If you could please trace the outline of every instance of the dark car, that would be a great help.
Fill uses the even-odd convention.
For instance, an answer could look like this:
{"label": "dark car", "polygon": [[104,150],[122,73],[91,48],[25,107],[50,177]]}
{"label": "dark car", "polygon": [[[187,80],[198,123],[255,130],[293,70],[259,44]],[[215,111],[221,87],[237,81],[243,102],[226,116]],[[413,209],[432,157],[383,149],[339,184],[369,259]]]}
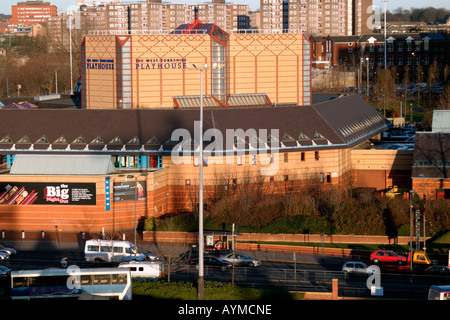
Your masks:
{"label": "dark car", "polygon": [[[215,257],[204,257],[204,265],[210,267],[215,267],[219,268],[223,271],[225,271],[231,268],[232,264],[226,262],[219,258]],[[190,265],[196,265],[197,270],[198,269],[199,259],[194,259],[190,260]]]}
{"label": "dark car", "polygon": [[437,276],[445,276],[450,277],[450,268],[446,266],[432,266],[424,270],[424,275]]}
{"label": "dark car", "polygon": [[225,255],[231,253],[231,250],[222,248],[218,248],[213,246],[207,246],[205,247],[204,248],[204,254],[210,256],[215,256],[220,257],[218,256]]}

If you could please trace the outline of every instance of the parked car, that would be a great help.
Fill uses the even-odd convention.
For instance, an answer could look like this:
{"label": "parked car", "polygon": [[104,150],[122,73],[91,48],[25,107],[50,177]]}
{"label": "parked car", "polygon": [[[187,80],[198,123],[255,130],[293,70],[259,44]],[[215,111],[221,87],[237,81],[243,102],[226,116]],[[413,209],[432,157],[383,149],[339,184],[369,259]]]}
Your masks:
{"label": "parked car", "polygon": [[342,268],[342,272],[346,275],[355,275],[366,276],[370,275],[374,273],[374,270],[369,268],[365,263],[358,261],[350,261],[343,264]]}
{"label": "parked car", "polygon": [[392,264],[403,265],[407,263],[407,257],[400,255],[396,254],[394,251],[388,250],[378,250],[373,252],[370,256],[370,261],[376,264],[380,263],[387,264]]}
{"label": "parked car", "polygon": [[11,271],[12,270],[1,265],[0,266],[0,277],[5,277],[9,276],[9,275]]}
{"label": "parked car", "polygon": [[[223,261],[222,259],[215,257],[204,257],[204,265],[210,267],[215,267],[219,268],[223,271],[225,271],[231,268],[233,264]],[[189,261],[191,265],[195,265],[198,269],[199,259],[193,259]]]}
{"label": "parked car", "polygon": [[220,257],[223,261],[228,262],[235,265],[236,266],[243,266],[256,267],[261,265],[261,261],[260,260],[251,258],[244,254],[230,253],[231,254],[223,255]]}
{"label": "parked car", "polygon": [[219,256],[224,255],[231,253],[231,250],[223,248],[219,248],[212,246],[207,246],[205,247],[204,248],[204,254],[207,255],[211,255],[219,257]]}
{"label": "parked car", "polygon": [[8,259],[9,257],[9,255],[8,254],[4,252],[0,252],[0,260]]}
{"label": "parked car", "polygon": [[437,276],[446,276],[450,277],[450,268],[446,266],[432,266],[424,270],[424,275]]}
{"label": "parked car", "polygon": [[0,244],[0,252],[3,252],[9,255],[10,256],[14,254],[17,254],[17,252],[14,248],[8,247],[6,247]]}

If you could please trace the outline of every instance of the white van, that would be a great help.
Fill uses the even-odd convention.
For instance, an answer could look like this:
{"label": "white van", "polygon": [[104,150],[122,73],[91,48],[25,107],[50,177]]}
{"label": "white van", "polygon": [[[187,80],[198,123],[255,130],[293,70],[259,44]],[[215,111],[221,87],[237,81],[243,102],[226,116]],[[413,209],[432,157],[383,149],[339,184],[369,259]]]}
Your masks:
{"label": "white van", "polygon": [[135,260],[141,261],[148,260],[157,260],[156,256],[142,250],[136,249],[132,243],[128,241],[92,239],[86,241],[84,252],[85,256],[85,261],[96,262],[121,262]]}
{"label": "white van", "polygon": [[121,268],[126,268],[130,269],[132,279],[151,279],[164,278],[165,274],[164,273],[164,264],[160,261],[136,261],[132,260],[134,261],[120,263],[118,267]]}

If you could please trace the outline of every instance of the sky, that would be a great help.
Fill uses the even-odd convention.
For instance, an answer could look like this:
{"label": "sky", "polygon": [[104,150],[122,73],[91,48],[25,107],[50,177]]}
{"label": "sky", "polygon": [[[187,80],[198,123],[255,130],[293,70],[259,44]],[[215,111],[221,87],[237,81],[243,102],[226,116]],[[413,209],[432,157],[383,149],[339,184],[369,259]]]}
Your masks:
{"label": "sky", "polygon": [[[406,9],[415,8],[431,7],[440,8],[445,8],[450,10],[450,0],[430,0],[426,1],[420,0],[389,0],[386,4],[386,8],[391,11],[399,7]],[[76,5],[76,0],[45,0],[58,7],[58,11],[67,11],[70,6]],[[11,14],[11,6],[16,4],[20,0],[0,0],[0,13],[7,14]],[[251,10],[259,9],[260,4],[260,0],[226,0],[226,3],[248,4]],[[195,4],[207,2],[213,2],[209,0],[164,0],[164,2],[175,3],[182,3]],[[382,0],[372,0],[374,5],[384,8],[384,4]],[[136,1],[122,0],[122,2],[134,2]],[[141,1],[143,0],[137,0],[136,2]]]}

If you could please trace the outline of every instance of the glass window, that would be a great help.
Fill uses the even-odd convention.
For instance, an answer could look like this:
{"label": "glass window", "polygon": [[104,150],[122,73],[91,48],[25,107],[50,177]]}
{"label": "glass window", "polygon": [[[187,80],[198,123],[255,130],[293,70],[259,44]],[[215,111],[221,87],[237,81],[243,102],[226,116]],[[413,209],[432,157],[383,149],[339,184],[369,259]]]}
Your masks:
{"label": "glass window", "polygon": [[107,274],[96,274],[98,275],[93,275],[93,284],[96,285],[100,285],[111,284],[111,275]]}
{"label": "glass window", "polygon": [[28,277],[15,277],[14,276],[12,285],[14,288],[21,287],[28,287]]}
{"label": "glass window", "polygon": [[81,281],[81,285],[91,285],[92,283],[92,277],[89,275],[81,275],[80,279]]}
{"label": "glass window", "polygon": [[112,277],[112,284],[126,284],[127,282],[127,275],[125,274],[113,274]]}
{"label": "glass window", "polygon": [[101,248],[101,252],[112,252],[112,247],[110,246],[102,246]]}
{"label": "glass window", "polygon": [[100,247],[98,246],[89,245],[88,247],[88,251],[97,252],[98,252]]}

